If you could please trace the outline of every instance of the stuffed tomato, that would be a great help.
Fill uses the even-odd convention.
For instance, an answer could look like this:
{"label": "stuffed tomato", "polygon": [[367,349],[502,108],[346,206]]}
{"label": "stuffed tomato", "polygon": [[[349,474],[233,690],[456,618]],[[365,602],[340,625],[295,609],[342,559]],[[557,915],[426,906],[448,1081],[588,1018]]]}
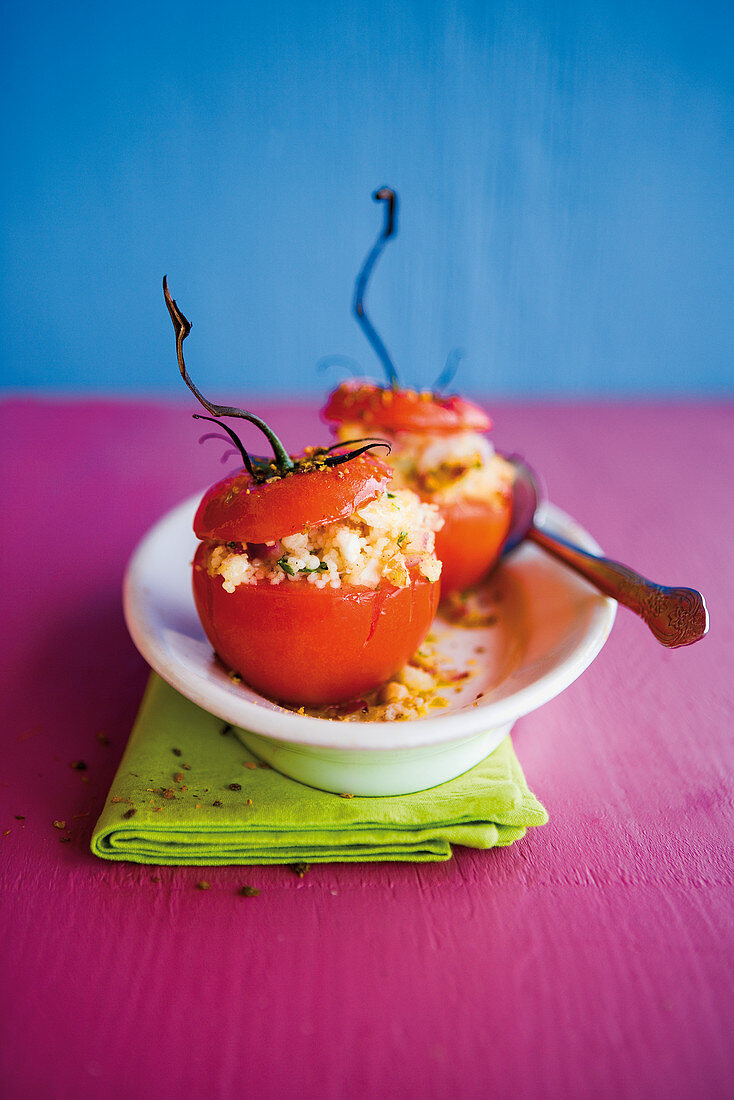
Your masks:
{"label": "stuffed tomato", "polygon": [[343,383],[332,393],[322,414],[341,439],[356,431],[373,431],[390,440],[392,449],[388,459],[394,471],[394,484],[417,493],[423,501],[436,505],[444,522],[436,537],[436,554],[443,564],[441,583],[442,596],[466,588],[480,580],[496,563],[509,528],[511,515],[513,467],[495,451],[486,434],[492,423],[480,407],[457,396],[444,396],[401,389],[384,388],[368,382],[351,381]]}
{"label": "stuffed tomato", "polygon": [[364,299],[368,281],[387,241],[397,233],[397,196],[391,188],[382,187],[372,197],[384,204],[385,218],[381,232],[365,260],[356,281],[353,311],[386,372],[387,387],[359,380],[342,383],[330,396],[323,413],[340,440],[373,431],[391,442],[390,462],[395,472],[395,483],[418,493],[421,499],[437,506],[444,521],[436,539],[436,554],[443,563],[442,596],[467,587],[481,579],[496,563],[510,526],[513,471],[511,465],[495,452],[486,435],[492,424],[483,409],[459,396],[439,393],[450,372],[451,356],[434,392],[420,392],[399,385],[398,374],[386,347],[366,313]]}
{"label": "stuffed tomato", "polygon": [[[429,630],[437,608],[441,567],[434,553],[434,531],[441,524],[437,512],[408,491],[389,492],[390,470],[378,459],[364,454],[342,469],[316,468],[258,487],[246,473],[225,480],[206,494],[195,519],[195,532],[201,540],[193,563],[193,590],[197,610],[208,639],[221,660],[259,692],[280,701],[312,706],[343,701],[363,694],[385,682],[407,663]],[[342,515],[333,507],[335,494],[342,505]]]}
{"label": "stuffed tomato", "polygon": [[[211,404],[193,384],[184,362],[183,343],[192,327],[170,295],[164,279],[164,296],[173,322],[181,377],[211,415],[198,417],[218,424],[241,453],[244,469],[218,482],[204,494],[194,518],[194,531],[200,542],[193,561],[193,591],[196,608],[207,637],[222,662],[254,689],[278,701],[316,707],[350,700],[385,683],[407,663],[431,627],[438,601],[441,566],[435,554],[435,534],[442,522],[437,509],[406,489],[391,489],[392,469],[370,451],[386,442],[361,439],[323,448],[309,448],[297,458],[288,454],[275,434],[261,419],[243,409]],[[245,419],[264,433],[273,451],[273,459],[253,458],[221,417]]]}

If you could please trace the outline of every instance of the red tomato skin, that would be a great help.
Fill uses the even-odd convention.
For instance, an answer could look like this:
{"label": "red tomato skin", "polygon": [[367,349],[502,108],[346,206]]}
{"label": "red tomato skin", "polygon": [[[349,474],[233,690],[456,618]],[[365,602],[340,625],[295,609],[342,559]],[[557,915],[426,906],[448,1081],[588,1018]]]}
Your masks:
{"label": "red tomato skin", "polygon": [[199,539],[263,543],[280,539],[311,527],[345,518],[386,490],[392,475],[390,468],[376,455],[365,454],[336,467],[328,467],[295,473],[266,484],[256,484],[245,470],[230,476],[212,486],[203,496],[194,519],[194,531]]}
{"label": "red tomato skin", "polygon": [[416,574],[409,587],[319,589],[305,581],[240,585],[231,593],[224,591],[221,576],[209,577],[204,564],[208,548],[203,542],[197,550],[193,568],[193,593],[198,613],[210,644],[226,666],[240,674],[248,685],[269,698],[298,705],[319,706],[353,699],[389,680],[411,657],[428,632],[436,614],[440,585]]}
{"label": "red tomato skin", "polygon": [[393,390],[357,380],[343,382],[332,392],[322,413],[323,418],[328,422],[359,422],[365,429],[395,433],[402,432],[442,434],[458,431],[488,432],[492,425],[490,418],[480,407],[455,395],[443,396],[403,389]]}
{"label": "red tomato skin", "polygon": [[[491,428],[491,420],[480,407],[455,395],[443,397],[406,390],[393,391],[370,383],[354,380],[343,383],[331,393],[322,415],[327,422],[359,422],[366,430],[385,431],[395,435],[404,432],[446,435],[461,431],[485,432]],[[449,504],[438,504],[445,525],[436,535],[436,556],[442,561],[441,588],[442,597],[475,584],[495,566],[510,525],[511,501],[508,495],[506,500],[485,502],[462,500]],[[421,494],[425,501],[437,503],[430,494]]]}
{"label": "red tomato skin", "polygon": [[445,521],[443,527],[436,533],[435,554],[442,563],[441,584],[441,594],[442,598],[453,592],[460,591],[477,583],[496,565],[511,522],[511,500],[508,494],[508,498],[496,503],[463,500],[440,506],[440,512]]}

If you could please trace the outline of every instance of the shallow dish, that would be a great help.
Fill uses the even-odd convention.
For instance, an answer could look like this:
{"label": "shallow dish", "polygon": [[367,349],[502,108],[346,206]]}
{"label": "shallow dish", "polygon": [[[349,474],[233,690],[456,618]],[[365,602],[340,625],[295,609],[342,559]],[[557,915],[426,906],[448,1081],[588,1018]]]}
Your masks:
{"label": "shallow dish", "polygon": [[[468,770],[496,748],[516,720],[559,694],[586,669],[608,639],[617,606],[530,543],[523,544],[505,559],[488,582],[487,595],[497,616],[494,624],[469,628],[453,625],[439,616],[434,627],[435,649],[452,668],[469,675],[450,690],[448,705],[429,716],[395,723],[329,720],[302,715],[278,705],[230,678],[214,656],[196,614],[191,591],[191,563],[197,543],[191,525],[200,494],[185,501],[162,518],[141,541],[129,563],[124,582],[124,614],[133,641],[144,658],[161,677],[196,704],[236,727],[238,735],[258,756],[292,778],[326,790],[363,795],[402,794],[424,789],[447,781]],[[601,550],[588,533],[553,505],[544,505],[543,527],[595,553]]]}

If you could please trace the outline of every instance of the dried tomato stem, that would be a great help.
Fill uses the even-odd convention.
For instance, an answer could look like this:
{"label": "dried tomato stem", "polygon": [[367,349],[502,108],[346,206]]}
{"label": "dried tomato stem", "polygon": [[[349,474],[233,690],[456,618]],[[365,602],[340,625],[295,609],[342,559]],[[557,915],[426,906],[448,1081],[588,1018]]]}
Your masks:
{"label": "dried tomato stem", "polygon": [[192,328],[191,324],[180,310],[168,289],[167,279],[164,275],[163,282],[164,296],[176,335],[177,357],[182,378],[200,403],[216,418],[225,416],[245,419],[259,428],[267,438],[273,450],[275,460],[279,473],[283,476],[294,469],[295,464],[276,435],[268,425],[256,415],[235,407],[216,405],[208,401],[198,389],[189,376],[184,360],[183,343]]}
{"label": "dried tomato stem", "polygon": [[374,193],[372,197],[376,201],[385,203],[385,218],[383,228],[365,260],[355,283],[353,310],[367,337],[383,366],[389,384],[393,388],[398,387],[398,375],[385,345],[365,312],[363,301],[369,279],[376,263],[385,246],[386,241],[397,231],[397,196],[391,188],[383,187]]}
{"label": "dried tomato stem", "polygon": [[460,363],[465,355],[465,351],[460,348],[454,348],[448,354],[445,365],[433,387],[433,392],[438,393],[447,387],[453,379]]}
{"label": "dried tomato stem", "polygon": [[385,447],[390,454],[391,448],[390,444],[385,441],[373,441],[360,448],[342,455],[331,455],[324,460],[324,465],[331,467],[345,463],[365,453],[375,447]]}
{"label": "dried tomato stem", "polygon": [[[212,417],[204,416],[200,414],[193,414],[193,419],[203,419],[215,423],[225,431],[237,448],[243,460],[243,463],[247,471],[254,479],[256,474],[252,461],[247,451],[239,438],[233,430],[227,425]],[[221,438],[212,433],[211,434],[202,438]],[[232,454],[231,450],[228,454]]]}
{"label": "dried tomato stem", "polygon": [[331,452],[340,448],[354,445],[360,443],[369,443],[373,445],[378,445],[387,446],[391,451],[391,447],[387,440],[379,437],[361,437],[359,438],[342,441],[335,443],[324,449],[325,453]]}

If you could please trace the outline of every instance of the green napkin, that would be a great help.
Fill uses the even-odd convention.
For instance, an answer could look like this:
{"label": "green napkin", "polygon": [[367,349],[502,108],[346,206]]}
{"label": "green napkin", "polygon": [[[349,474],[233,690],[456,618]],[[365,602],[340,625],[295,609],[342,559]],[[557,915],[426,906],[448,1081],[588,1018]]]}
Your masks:
{"label": "green napkin", "polygon": [[547,813],[528,788],[508,736],[488,758],[461,777],[423,792],[400,796],[347,798],[310,788],[284,776],[258,761],[220,720],[197,707],[153,674],[104,810],[94,830],[91,845],[93,853],[105,859],[157,864],[219,865],[274,864],[384,860],[431,861],[450,859],[452,843],[483,849],[510,844],[523,836],[528,826],[545,824]]}

